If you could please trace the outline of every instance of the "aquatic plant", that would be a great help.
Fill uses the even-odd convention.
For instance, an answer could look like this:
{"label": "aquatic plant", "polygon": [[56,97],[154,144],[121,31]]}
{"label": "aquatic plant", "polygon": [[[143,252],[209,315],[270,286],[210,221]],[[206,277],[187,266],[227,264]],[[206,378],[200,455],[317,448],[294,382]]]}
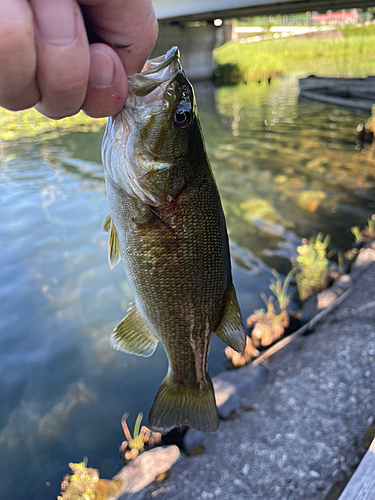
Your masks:
{"label": "aquatic plant", "polygon": [[129,461],[135,459],[145,448],[150,449],[157,445],[161,444],[161,433],[155,432],[152,431],[145,426],[140,427],[143,416],[143,414],[139,412],[135,423],[132,437],[126,421],[129,415],[128,413],[125,413],[121,419],[121,423],[125,436],[127,440],[122,442],[120,448],[120,452],[124,465]]}
{"label": "aquatic plant", "polygon": [[282,309],[278,314],[275,310],[273,296],[267,298],[264,293],[261,296],[267,307],[267,312],[263,309],[257,310],[248,318],[247,325],[249,328],[253,328],[251,336],[252,342],[254,346],[268,346],[278,339],[283,335],[285,330],[289,325],[289,317],[286,311]]}
{"label": "aquatic plant", "polygon": [[360,230],[359,226],[355,226],[351,227],[351,231],[355,238],[357,243],[362,243],[370,241],[375,238],[375,214],[372,214],[370,218],[367,221],[367,226],[362,230]]}
{"label": "aquatic plant", "polygon": [[130,448],[135,449],[139,451],[143,451],[144,447],[144,433],[140,431],[140,425],[143,417],[143,413],[139,413],[134,426],[133,437],[131,435],[128,427],[126,421],[129,415],[126,412],[121,419],[121,423]]}
{"label": "aquatic plant", "polygon": [[327,286],[329,279],[329,262],[327,258],[327,248],[331,238],[328,234],[323,240],[323,236],[320,232],[314,241],[313,237],[311,240],[302,239],[302,245],[297,248],[298,255],[296,259],[297,263],[295,266],[296,272],[296,279],[298,292],[301,300],[305,301],[313,295]]}
{"label": "aquatic plant", "polygon": [[283,284],[280,275],[276,269],[272,269],[272,273],[275,278],[273,281],[272,279],[269,287],[273,294],[275,295],[280,311],[286,310],[289,304],[289,295],[287,294],[290,283],[292,278],[296,271],[293,267],[286,277]]}
{"label": "aquatic plant", "polygon": [[99,478],[99,470],[87,467],[87,457],[82,463],[69,463],[69,466],[73,472],[73,474],[65,476],[61,484],[61,495],[57,497],[57,500],[108,500],[118,493],[122,484],[122,481],[116,480],[117,481],[102,479]]}
{"label": "aquatic plant", "polygon": [[246,336],[246,346],[243,352],[240,353],[228,346],[225,349],[225,354],[228,359],[233,366],[237,368],[245,365],[255,358],[259,356],[259,352],[253,344],[251,338],[248,336]]}

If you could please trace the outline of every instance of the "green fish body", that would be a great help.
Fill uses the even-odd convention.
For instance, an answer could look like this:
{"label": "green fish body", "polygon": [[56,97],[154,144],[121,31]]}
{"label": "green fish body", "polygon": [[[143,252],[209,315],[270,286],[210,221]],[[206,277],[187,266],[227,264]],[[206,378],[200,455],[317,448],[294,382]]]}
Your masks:
{"label": "green fish body", "polygon": [[109,259],[112,268],[121,258],[136,300],[127,315],[114,331],[112,337],[112,347],[134,354],[148,356],[153,353],[159,340],[163,343],[169,362],[168,372],[157,394],[149,416],[149,424],[152,429],[164,432],[178,426],[187,425],[205,432],[212,432],[218,428],[218,416],[212,383],[207,371],[207,363],[211,337],[214,332],[230,346],[239,351],[245,348],[245,333],[232,280],[228,240],[224,216],[219,195],[207,157],[197,114],[194,92],[180,65],[178,49],[174,47],[165,55],[147,62],[142,72],[130,78],[131,91],[125,108],[117,115],[109,120],[104,138],[102,152],[110,214],[103,226],[110,232]]}

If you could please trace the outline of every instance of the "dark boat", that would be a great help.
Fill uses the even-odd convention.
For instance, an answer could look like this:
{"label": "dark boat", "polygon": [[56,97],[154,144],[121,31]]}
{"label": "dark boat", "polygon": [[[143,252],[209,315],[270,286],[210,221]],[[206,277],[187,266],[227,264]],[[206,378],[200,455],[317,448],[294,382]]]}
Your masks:
{"label": "dark boat", "polygon": [[375,104],[375,76],[371,76],[366,78],[340,78],[318,77],[313,75],[299,80],[300,94],[301,98],[312,100],[333,105],[348,107],[371,112],[372,105]]}

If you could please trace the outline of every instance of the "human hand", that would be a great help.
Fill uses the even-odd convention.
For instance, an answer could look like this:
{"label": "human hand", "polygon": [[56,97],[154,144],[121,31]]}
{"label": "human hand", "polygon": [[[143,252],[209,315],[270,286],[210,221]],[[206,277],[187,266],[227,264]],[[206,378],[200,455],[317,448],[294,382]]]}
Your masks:
{"label": "human hand", "polygon": [[[141,70],[156,41],[158,28],[151,0],[0,0],[0,106],[12,111],[33,107],[49,118],[58,119],[76,114],[81,108],[91,117],[101,117],[113,115],[123,107],[128,94],[127,75]],[[88,32],[101,42],[89,45]]]}

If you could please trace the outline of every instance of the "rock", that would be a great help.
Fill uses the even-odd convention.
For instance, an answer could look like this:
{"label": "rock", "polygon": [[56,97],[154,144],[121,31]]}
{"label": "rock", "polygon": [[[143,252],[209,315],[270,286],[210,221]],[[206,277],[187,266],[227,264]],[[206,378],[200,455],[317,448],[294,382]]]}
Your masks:
{"label": "rock", "polygon": [[188,454],[193,450],[202,444],[204,441],[208,436],[209,435],[203,432],[199,431],[198,431],[192,428],[189,428],[185,434],[183,440],[183,447],[186,453]]}
{"label": "rock", "polygon": [[139,492],[148,485],[155,480],[158,475],[170,469],[173,464],[177,461],[180,455],[180,451],[177,446],[173,445],[165,447],[159,447],[143,453],[121,470],[113,479],[123,481],[118,498],[120,500],[134,500],[133,494]]}
{"label": "rock", "polygon": [[332,286],[332,287],[321,292],[317,294],[317,312],[319,312],[332,304],[338,297],[342,295],[342,291],[339,287]]}
{"label": "rock", "polygon": [[268,372],[266,368],[262,365],[254,366],[250,364],[238,369],[224,372],[218,376],[221,380],[226,381],[232,384],[236,387],[239,398],[251,399],[255,392],[259,392],[261,388],[262,383],[266,380]]}
{"label": "rock", "polygon": [[352,285],[353,280],[349,274],[345,274],[343,275],[335,281],[334,286],[339,288],[344,291],[348,290]]}
{"label": "rock", "polygon": [[301,321],[302,325],[306,324],[307,323],[316,315],[318,311],[317,307],[318,303],[318,299],[316,295],[314,295],[304,303],[304,304],[301,311]]}
{"label": "rock", "polygon": [[220,418],[226,419],[239,407],[240,403],[239,397],[236,386],[232,383],[224,379],[220,375],[213,378],[213,382],[216,402]]}
{"label": "rock", "polygon": [[375,250],[371,248],[364,248],[359,254],[354,262],[352,266],[352,270],[355,271],[359,269],[365,269],[371,264],[375,261]]}

